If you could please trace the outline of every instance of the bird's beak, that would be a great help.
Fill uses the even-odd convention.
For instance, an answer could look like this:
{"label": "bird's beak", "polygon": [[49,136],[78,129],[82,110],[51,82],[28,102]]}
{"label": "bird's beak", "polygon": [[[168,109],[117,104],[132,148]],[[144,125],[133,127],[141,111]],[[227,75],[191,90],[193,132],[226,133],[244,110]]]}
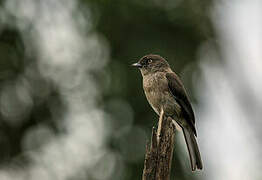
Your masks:
{"label": "bird's beak", "polygon": [[142,68],[142,65],[139,63],[135,63],[131,65],[131,66],[139,68]]}

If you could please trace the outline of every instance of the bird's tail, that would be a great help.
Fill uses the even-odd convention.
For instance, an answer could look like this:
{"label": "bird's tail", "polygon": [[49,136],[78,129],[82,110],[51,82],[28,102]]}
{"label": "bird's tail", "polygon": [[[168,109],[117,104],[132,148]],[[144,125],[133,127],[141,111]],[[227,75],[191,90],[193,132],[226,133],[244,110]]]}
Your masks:
{"label": "bird's tail", "polygon": [[187,146],[188,151],[189,153],[191,165],[192,171],[195,171],[197,169],[202,169],[203,167],[202,161],[201,158],[200,153],[196,139],[196,138],[192,130],[188,127],[183,127],[183,132]]}

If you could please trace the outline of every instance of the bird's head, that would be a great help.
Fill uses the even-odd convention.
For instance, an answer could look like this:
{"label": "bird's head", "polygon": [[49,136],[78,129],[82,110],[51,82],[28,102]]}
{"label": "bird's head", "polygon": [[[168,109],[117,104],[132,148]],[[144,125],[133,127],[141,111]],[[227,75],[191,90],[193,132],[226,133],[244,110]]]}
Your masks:
{"label": "bird's head", "polygon": [[141,58],[137,63],[132,64],[133,67],[135,67],[139,68],[143,76],[144,75],[150,74],[154,73],[159,72],[164,72],[168,70],[169,69],[169,65],[167,61],[165,59],[158,55],[150,54],[151,55],[146,55]]}

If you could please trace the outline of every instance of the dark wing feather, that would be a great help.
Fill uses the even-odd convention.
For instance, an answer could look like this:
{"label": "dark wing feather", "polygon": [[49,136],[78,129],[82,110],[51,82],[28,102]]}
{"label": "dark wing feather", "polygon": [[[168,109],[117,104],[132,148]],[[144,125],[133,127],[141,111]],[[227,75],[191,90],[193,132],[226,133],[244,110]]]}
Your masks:
{"label": "dark wing feather", "polygon": [[166,77],[168,81],[168,84],[170,91],[174,97],[175,99],[181,107],[182,109],[182,115],[189,124],[193,131],[196,136],[197,134],[196,135],[195,122],[195,118],[193,110],[187,94],[183,85],[178,76],[174,73],[168,73],[167,72]]}

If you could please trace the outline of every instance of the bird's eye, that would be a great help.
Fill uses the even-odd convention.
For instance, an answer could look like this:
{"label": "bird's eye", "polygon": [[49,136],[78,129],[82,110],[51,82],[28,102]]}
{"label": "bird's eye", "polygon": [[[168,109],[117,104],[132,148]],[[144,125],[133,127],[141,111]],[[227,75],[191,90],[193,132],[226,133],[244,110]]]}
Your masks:
{"label": "bird's eye", "polygon": [[147,61],[148,65],[150,63],[152,63],[152,59],[148,59]]}

